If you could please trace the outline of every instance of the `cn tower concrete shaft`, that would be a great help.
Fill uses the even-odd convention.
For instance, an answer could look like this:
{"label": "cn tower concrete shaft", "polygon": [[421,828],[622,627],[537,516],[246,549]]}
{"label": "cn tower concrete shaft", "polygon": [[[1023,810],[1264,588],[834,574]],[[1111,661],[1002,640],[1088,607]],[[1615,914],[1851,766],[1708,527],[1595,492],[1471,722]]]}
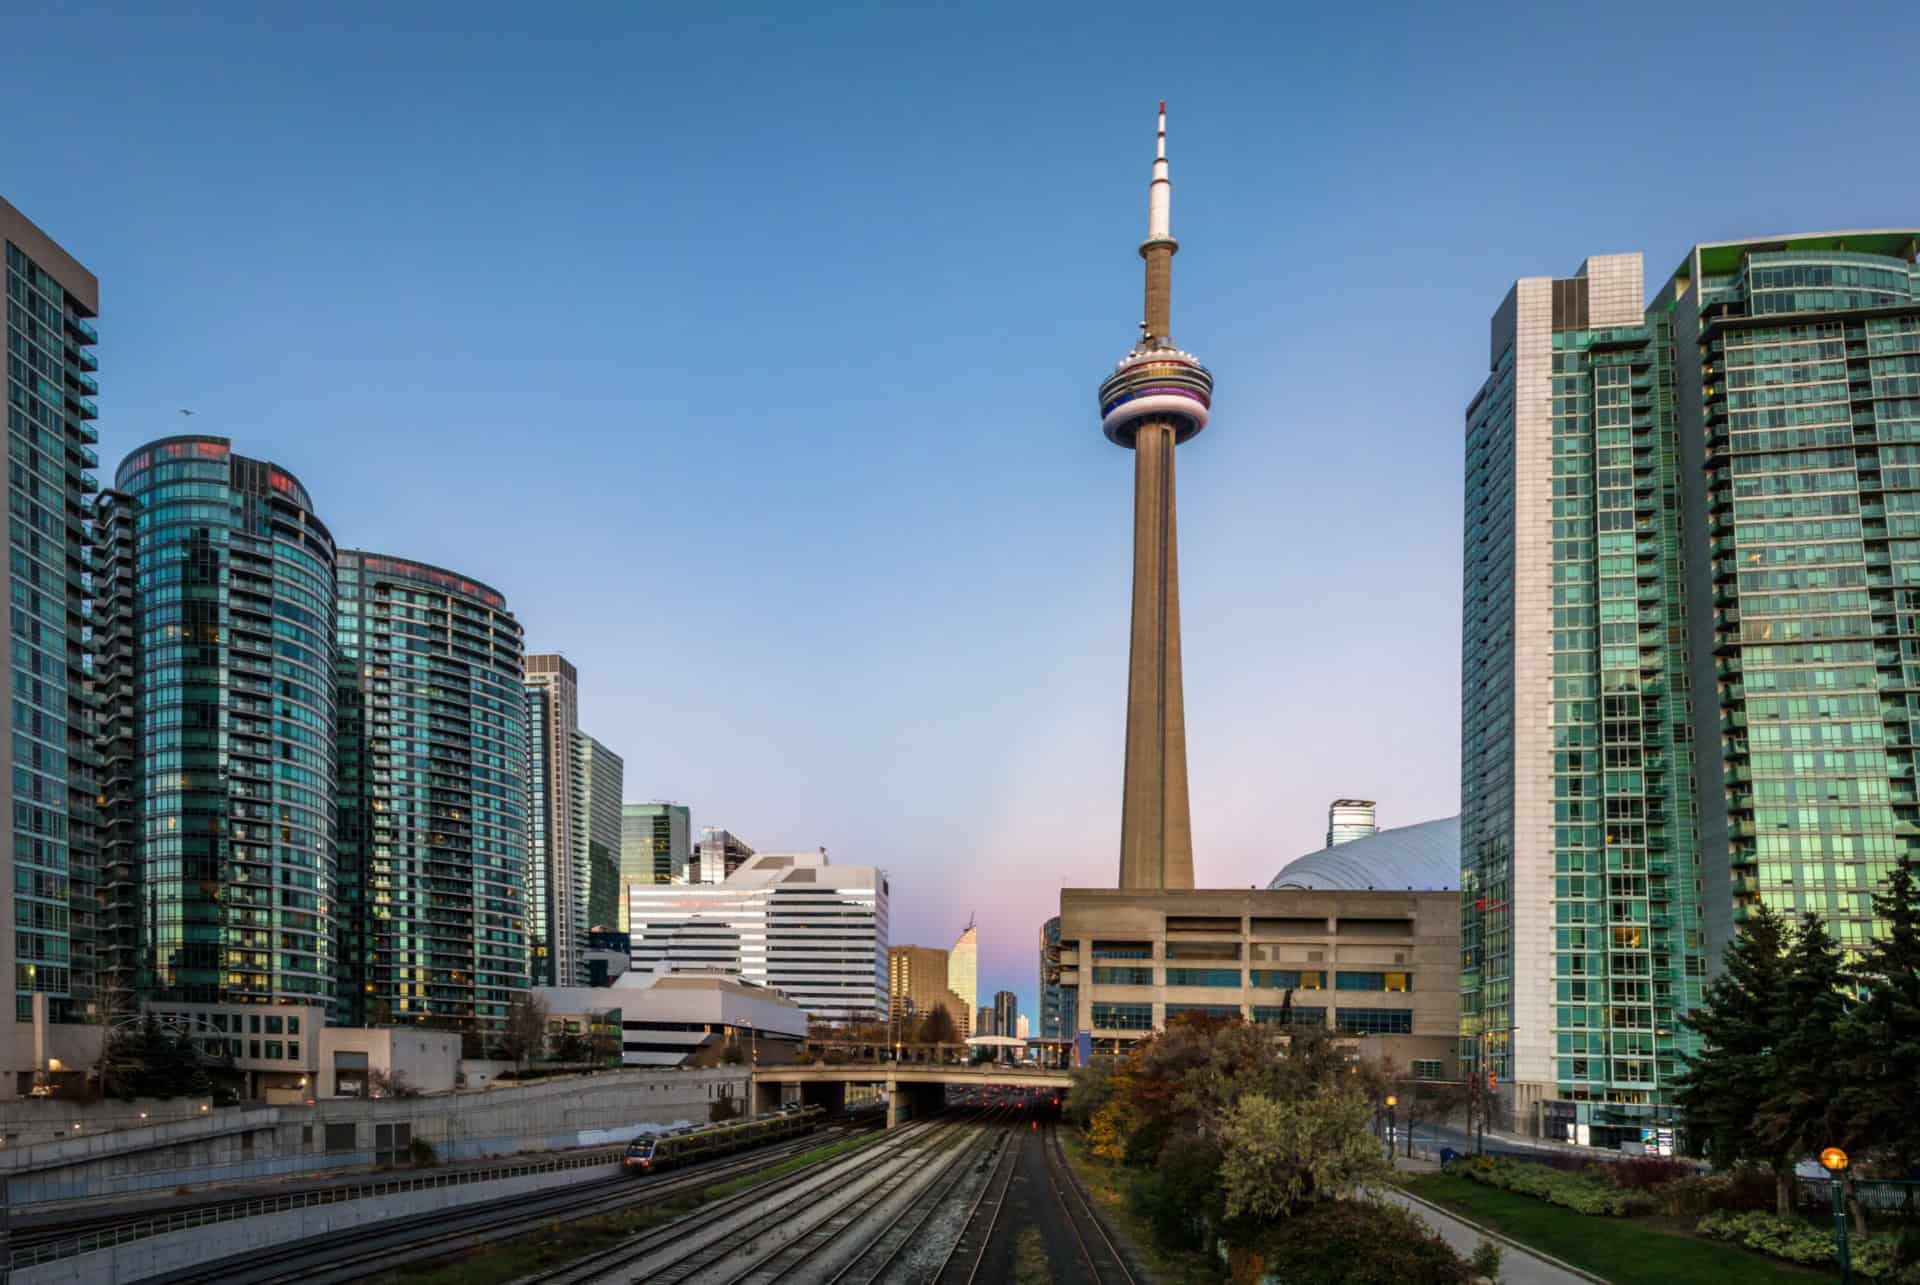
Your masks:
{"label": "cn tower concrete shaft", "polygon": [[1175,432],[1171,425],[1149,423],[1135,429],[1136,477],[1132,613],[1119,886],[1123,888],[1193,888],[1194,880],[1185,733],[1178,592],[1175,481]]}
{"label": "cn tower concrete shaft", "polygon": [[1213,378],[1193,355],[1175,347],[1170,338],[1171,261],[1179,246],[1171,233],[1164,102],[1160,106],[1156,154],[1149,194],[1149,230],[1139,252],[1145,262],[1145,298],[1140,340],[1100,386],[1103,430],[1110,440],[1135,452],[1134,556],[1119,885],[1122,889],[1191,889],[1195,883],[1188,786],[1178,593],[1175,481],[1175,448],[1207,426]]}

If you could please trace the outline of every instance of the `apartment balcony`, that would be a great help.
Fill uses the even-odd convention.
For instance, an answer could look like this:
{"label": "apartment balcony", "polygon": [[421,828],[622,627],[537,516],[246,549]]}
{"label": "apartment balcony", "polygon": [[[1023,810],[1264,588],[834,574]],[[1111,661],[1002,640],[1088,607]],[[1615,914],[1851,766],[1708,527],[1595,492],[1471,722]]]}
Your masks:
{"label": "apartment balcony", "polygon": [[98,360],[91,352],[84,348],[73,349],[76,362],[83,371],[94,372],[98,370]]}
{"label": "apartment balcony", "polygon": [[82,344],[93,345],[98,343],[97,331],[85,320],[75,315],[68,314],[63,318],[68,331],[79,339]]}
{"label": "apartment balcony", "polygon": [[69,408],[83,421],[90,421],[98,418],[98,410],[96,405],[86,398],[69,394],[67,400]]}

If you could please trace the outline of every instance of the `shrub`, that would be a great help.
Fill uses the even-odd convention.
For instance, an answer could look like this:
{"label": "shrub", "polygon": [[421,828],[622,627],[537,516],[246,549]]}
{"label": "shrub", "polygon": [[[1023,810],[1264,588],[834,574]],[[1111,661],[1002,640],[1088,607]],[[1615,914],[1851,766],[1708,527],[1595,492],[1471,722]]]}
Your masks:
{"label": "shrub", "polygon": [[1191,1134],[1171,1138],[1162,1151],[1157,1166],[1134,1177],[1128,1188],[1129,1202],[1136,1213],[1149,1224],[1154,1243],[1168,1249],[1198,1249],[1206,1247],[1208,1222],[1220,1219],[1223,1207],[1219,1177],[1221,1153],[1218,1146]]}
{"label": "shrub", "polygon": [[1311,1281],[1318,1285],[1462,1285],[1471,1279],[1469,1266],[1413,1214],[1393,1206],[1353,1200],[1321,1201],[1293,1216],[1267,1226],[1252,1244],[1235,1250],[1229,1258],[1235,1279],[1259,1280],[1266,1273],[1285,1281]]}
{"label": "shrub", "polygon": [[1661,1204],[1646,1193],[1617,1187],[1603,1177],[1585,1172],[1572,1172],[1542,1165],[1499,1158],[1478,1156],[1456,1160],[1449,1168],[1449,1172],[1504,1190],[1532,1196],[1581,1213],[1616,1217],[1657,1211]]}
{"label": "shrub", "polygon": [[1775,1207],[1775,1186],[1773,1176],[1764,1170],[1747,1167],[1719,1173],[1697,1173],[1659,1185],[1654,1191],[1670,1216],[1697,1218],[1716,1211],[1737,1212],[1771,1212]]}
{"label": "shrub", "polygon": [[409,1143],[409,1155],[412,1165],[417,1168],[433,1167],[438,1164],[438,1156],[434,1147],[423,1138],[413,1137]]}
{"label": "shrub", "polygon": [[1503,1254],[1502,1247],[1497,1243],[1483,1239],[1478,1244],[1469,1259],[1469,1266],[1474,1276],[1498,1282]]}
{"label": "shrub", "polygon": [[[1834,1254],[1833,1232],[1823,1226],[1762,1212],[1717,1212],[1700,1219],[1696,1232],[1799,1264],[1814,1266],[1831,1264]],[[1851,1239],[1852,1268],[1859,1277],[1899,1285],[1920,1282],[1920,1264],[1904,1263],[1899,1234],[1883,1233]]]}
{"label": "shrub", "polygon": [[1623,1189],[1649,1191],[1662,1185],[1692,1176],[1698,1171],[1694,1167],[1682,1161],[1656,1156],[1636,1156],[1603,1165],[1599,1168],[1614,1185]]}

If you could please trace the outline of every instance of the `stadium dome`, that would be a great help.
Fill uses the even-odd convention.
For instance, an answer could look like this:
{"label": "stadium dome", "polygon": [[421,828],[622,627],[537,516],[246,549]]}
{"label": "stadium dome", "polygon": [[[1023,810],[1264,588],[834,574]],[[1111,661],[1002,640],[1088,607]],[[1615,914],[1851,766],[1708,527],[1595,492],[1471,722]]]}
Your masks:
{"label": "stadium dome", "polygon": [[1380,890],[1455,891],[1460,885],[1460,818],[1455,816],[1392,829],[1303,855],[1286,865],[1267,886],[1271,889],[1321,890]]}

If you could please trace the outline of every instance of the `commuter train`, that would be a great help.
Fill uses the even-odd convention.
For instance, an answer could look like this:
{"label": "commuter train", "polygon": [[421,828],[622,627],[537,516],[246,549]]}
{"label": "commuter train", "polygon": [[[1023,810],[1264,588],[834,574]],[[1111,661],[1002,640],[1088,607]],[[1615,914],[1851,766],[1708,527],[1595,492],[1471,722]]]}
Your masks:
{"label": "commuter train", "polygon": [[628,1144],[623,1161],[623,1171],[634,1178],[681,1164],[714,1157],[807,1133],[818,1127],[826,1113],[821,1109],[791,1107],[757,1120],[724,1123],[640,1136]]}

